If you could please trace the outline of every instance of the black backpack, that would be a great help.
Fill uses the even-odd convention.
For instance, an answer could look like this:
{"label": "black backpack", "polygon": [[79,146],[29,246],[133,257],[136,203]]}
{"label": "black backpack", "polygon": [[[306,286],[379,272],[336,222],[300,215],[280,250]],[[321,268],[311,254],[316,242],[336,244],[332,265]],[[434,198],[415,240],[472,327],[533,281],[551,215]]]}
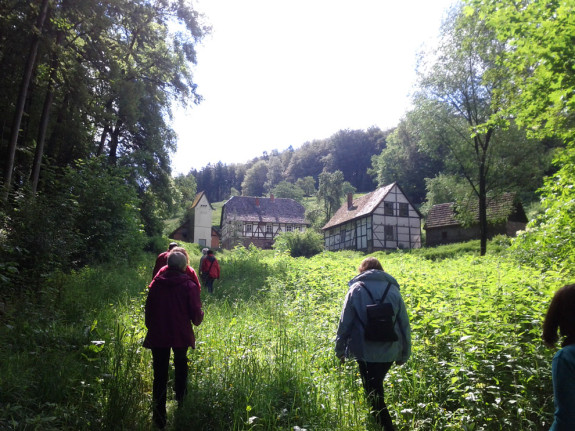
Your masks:
{"label": "black backpack", "polygon": [[391,303],[383,303],[386,297],[392,283],[388,282],[386,289],[381,299],[376,302],[371,293],[364,283],[360,281],[360,286],[364,288],[368,293],[373,304],[366,305],[367,324],[359,320],[364,328],[365,339],[369,341],[378,342],[393,342],[399,340],[395,330],[395,321],[397,320],[394,315],[393,308]]}

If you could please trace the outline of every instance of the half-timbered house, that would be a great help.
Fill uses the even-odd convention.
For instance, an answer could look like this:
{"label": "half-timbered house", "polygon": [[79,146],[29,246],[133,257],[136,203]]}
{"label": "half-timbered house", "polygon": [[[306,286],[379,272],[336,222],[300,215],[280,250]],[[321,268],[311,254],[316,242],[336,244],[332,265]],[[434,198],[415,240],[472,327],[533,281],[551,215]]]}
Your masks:
{"label": "half-timbered house", "polygon": [[353,200],[352,194],[348,195],[346,203],[340,207],[334,215],[323,228],[326,249],[333,251],[344,249],[359,250],[369,252],[388,249],[409,249],[421,247],[421,214],[410,202],[397,183],[393,183]]}
{"label": "half-timbered house", "polygon": [[305,219],[305,211],[304,206],[292,199],[282,198],[275,198],[272,194],[269,198],[261,197],[251,197],[235,196],[229,199],[222,207],[221,222],[221,244],[223,248],[230,249],[237,245],[249,246],[251,243],[260,248],[270,249],[276,236],[283,232],[288,232],[296,230],[303,231],[308,225]]}

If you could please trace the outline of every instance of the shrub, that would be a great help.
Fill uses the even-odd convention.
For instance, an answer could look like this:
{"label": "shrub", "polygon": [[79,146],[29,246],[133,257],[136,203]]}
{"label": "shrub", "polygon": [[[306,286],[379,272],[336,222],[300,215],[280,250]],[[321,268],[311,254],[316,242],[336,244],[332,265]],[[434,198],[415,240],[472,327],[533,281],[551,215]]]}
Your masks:
{"label": "shrub", "polygon": [[283,252],[289,252],[292,257],[310,257],[316,254],[320,253],[324,250],[323,239],[322,235],[310,229],[303,232],[295,231],[282,233],[275,240],[273,247],[276,251]]}

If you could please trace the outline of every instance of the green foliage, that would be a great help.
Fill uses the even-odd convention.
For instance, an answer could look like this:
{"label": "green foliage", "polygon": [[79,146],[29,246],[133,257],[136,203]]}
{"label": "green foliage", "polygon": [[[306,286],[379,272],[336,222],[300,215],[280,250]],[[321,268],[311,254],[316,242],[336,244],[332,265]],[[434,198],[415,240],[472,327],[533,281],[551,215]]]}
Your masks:
{"label": "green foliage", "polygon": [[489,123],[505,121],[511,116],[535,137],[560,137],[567,145],[567,150],[558,153],[555,162],[558,172],[546,180],[542,190],[542,205],[544,212],[531,221],[527,229],[517,240],[514,246],[519,256],[525,261],[545,268],[562,270],[571,273],[573,265],[572,197],[574,155],[573,142],[573,115],[575,79],[572,66],[575,49],[572,42],[575,35],[574,6],[571,2],[555,2],[545,3],[533,1],[524,1],[519,9],[514,1],[475,0],[468,3],[467,13],[485,20],[487,24],[502,42],[510,46],[500,57],[500,61],[508,70],[502,93],[507,101],[505,107],[490,118]]}
{"label": "green foliage", "polygon": [[316,254],[321,253],[324,249],[324,240],[323,235],[311,229],[307,229],[302,232],[298,230],[290,232],[284,232],[277,236],[273,245],[273,248],[280,253],[288,253],[293,257],[304,257],[308,258]]}
{"label": "green foliage", "polygon": [[422,150],[422,128],[424,121],[420,116],[419,112],[414,110],[406,114],[397,127],[387,138],[387,144],[381,153],[372,157],[372,166],[368,171],[380,187],[396,182],[400,185],[402,189],[414,204],[419,205],[426,197],[426,180],[435,176],[443,167],[443,160]]}
{"label": "green foliage", "polygon": [[569,141],[572,137],[575,78],[572,67],[575,50],[573,39],[575,35],[575,27],[574,6],[572,2],[553,2],[545,3],[529,0],[522,2],[520,7],[512,0],[474,0],[468,2],[474,9],[468,8],[468,14],[486,21],[500,40],[508,44],[510,48],[500,57],[508,72],[503,94],[508,102],[504,109],[492,121],[512,115],[523,126],[537,136],[558,136]]}
{"label": "green foliage", "polygon": [[181,197],[180,196],[178,208],[185,208],[193,202],[195,198],[197,191],[197,183],[195,177],[192,175],[186,175],[180,174],[174,178],[174,184]]}
{"label": "green foliage", "polygon": [[469,200],[473,194],[468,183],[459,176],[441,173],[432,178],[426,178],[425,181],[427,193],[425,202],[420,209],[423,214],[427,214],[429,212],[433,205],[452,202],[464,202]]}
{"label": "green foliage", "polygon": [[242,196],[262,196],[265,194],[265,190],[264,185],[267,179],[268,169],[267,162],[260,160],[247,170],[243,181],[241,186],[242,188]]}
{"label": "green foliage", "polygon": [[520,233],[514,242],[513,248],[521,260],[528,263],[535,264],[546,270],[561,270],[573,276],[575,264],[575,148],[570,148],[557,157],[556,163],[562,167],[556,174],[546,179],[542,192],[541,206],[545,210],[531,221],[524,232]]}
{"label": "green foliage", "polygon": [[[4,223],[5,238],[3,238],[2,260],[14,263],[3,275],[14,282],[12,288],[19,286],[35,287],[41,278],[58,269],[65,270],[97,262],[130,260],[143,249],[144,240],[136,192],[124,179],[128,174],[126,170],[102,165],[99,159],[79,162],[75,168],[67,168],[62,175],[52,181],[53,190],[34,196],[20,194]],[[19,268],[18,275],[10,268]]]}
{"label": "green foliage", "polygon": [[298,185],[290,183],[286,181],[282,181],[275,186],[272,190],[273,195],[278,198],[289,198],[297,201],[301,203],[304,197],[304,192]]}
{"label": "green foliage", "polygon": [[304,178],[298,178],[298,179],[295,184],[298,186],[304,191],[304,195],[308,197],[315,195],[316,191],[315,186],[315,181],[313,177],[311,176],[307,176]]}
{"label": "green foliage", "polygon": [[324,222],[328,221],[340,207],[342,198],[345,196],[343,189],[344,179],[343,173],[339,171],[332,172],[324,171],[319,175],[319,185],[317,195],[318,202],[323,203],[324,215]]}
{"label": "green foliage", "polygon": [[21,296],[19,301],[11,303],[0,327],[0,370],[2,378],[0,429],[37,429],[50,430],[73,429],[142,429],[147,426],[149,401],[146,392],[152,386],[146,368],[150,362],[149,356],[141,354],[140,348],[143,326],[139,315],[151,267],[118,266],[87,267],[69,275],[57,273],[46,279],[41,290],[29,296]]}
{"label": "green foliage", "polygon": [[122,259],[129,260],[133,253],[142,249],[144,238],[141,222],[139,215],[137,195],[132,187],[124,182],[128,171],[123,169],[103,166],[97,158],[87,161],[78,161],[76,169],[68,169],[62,181],[77,205],[74,222],[76,231],[80,235],[79,252],[77,257],[81,263],[118,261]]}
{"label": "green foliage", "polygon": [[462,5],[457,5],[443,25],[441,37],[437,50],[429,55],[427,61],[420,64],[419,90],[416,96],[416,110],[419,114],[422,138],[420,148],[436,158],[442,158],[446,173],[458,176],[466,181],[479,202],[479,223],[483,255],[488,234],[487,227],[486,201],[488,194],[514,191],[521,188],[535,191],[544,172],[549,166],[549,156],[546,148],[540,141],[531,139],[511,121],[502,122],[492,121],[505,106],[506,100],[502,93],[508,72],[506,67],[500,60],[508,45],[497,39],[494,29],[484,23],[485,16],[469,14]]}
{"label": "green foliage", "polygon": [[[197,349],[190,353],[189,395],[182,409],[175,410],[170,386],[168,395],[169,427],[174,430],[252,429],[323,429],[374,430],[354,362],[340,366],[333,353],[333,340],[348,280],[354,276],[364,255],[358,252],[323,253],[308,259],[294,259],[282,253],[240,247],[219,257],[223,275],[213,295],[201,292],[206,318],[197,331]],[[405,366],[392,368],[386,380],[386,400],[399,429],[422,430],[537,430],[550,426],[553,411],[550,363],[553,353],[545,349],[540,340],[540,323],[552,292],[566,281],[551,273],[543,274],[501,255],[480,258],[460,252],[454,257],[433,261],[410,253],[376,253],[386,270],[399,281],[412,324],[413,354]],[[0,373],[2,380],[0,426],[9,429],[39,428],[49,431],[64,429],[149,429],[152,373],[150,352],[140,347],[144,333],[142,305],[155,255],[148,255],[141,265],[86,268],[70,275],[59,274],[49,279],[41,292],[8,311],[0,328]]]}

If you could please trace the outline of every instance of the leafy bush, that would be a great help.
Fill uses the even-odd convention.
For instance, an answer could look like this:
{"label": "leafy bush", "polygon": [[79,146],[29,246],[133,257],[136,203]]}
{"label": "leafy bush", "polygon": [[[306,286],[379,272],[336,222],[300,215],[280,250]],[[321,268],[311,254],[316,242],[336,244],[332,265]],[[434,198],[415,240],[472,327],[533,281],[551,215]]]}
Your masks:
{"label": "leafy bush", "polygon": [[561,167],[556,174],[546,179],[542,192],[541,206],[545,210],[529,223],[525,231],[518,235],[512,246],[516,255],[521,261],[536,265],[544,270],[557,269],[573,274],[575,266],[575,143],[570,148],[561,153],[554,162]]}
{"label": "leafy bush", "polygon": [[22,192],[16,197],[13,207],[4,219],[0,261],[14,263],[1,269],[1,277],[7,277],[16,285],[32,286],[57,269],[69,269],[92,263],[124,260],[128,261],[143,249],[145,239],[138,208],[139,203],[135,189],[125,181],[127,174],[126,170],[109,166],[98,159],[78,162],[76,167],[67,169],[57,178],[51,178],[51,191],[35,196]]}
{"label": "leafy bush", "polygon": [[292,257],[310,257],[316,254],[321,253],[324,249],[324,240],[322,235],[308,228],[306,231],[302,232],[299,231],[285,232],[279,235],[276,239],[273,245],[274,249],[280,252],[289,252]]}

